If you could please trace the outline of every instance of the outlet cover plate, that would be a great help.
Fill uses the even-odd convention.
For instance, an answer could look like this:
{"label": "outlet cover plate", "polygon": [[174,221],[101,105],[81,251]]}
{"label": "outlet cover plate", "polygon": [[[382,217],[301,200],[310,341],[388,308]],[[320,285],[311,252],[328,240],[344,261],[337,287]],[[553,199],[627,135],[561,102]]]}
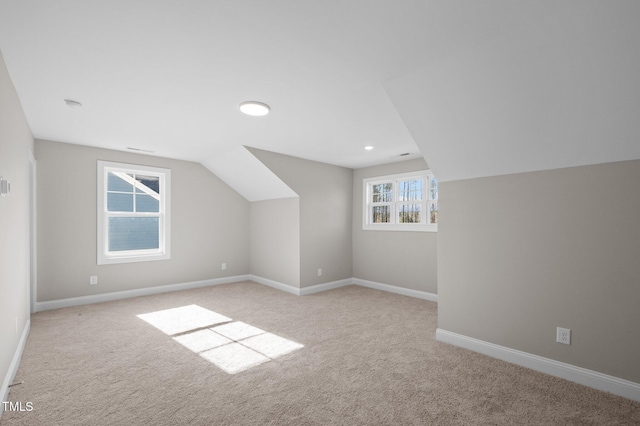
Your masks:
{"label": "outlet cover plate", "polygon": [[556,342],[568,345],[570,345],[571,339],[571,330],[566,328],[558,327],[557,326],[557,331]]}

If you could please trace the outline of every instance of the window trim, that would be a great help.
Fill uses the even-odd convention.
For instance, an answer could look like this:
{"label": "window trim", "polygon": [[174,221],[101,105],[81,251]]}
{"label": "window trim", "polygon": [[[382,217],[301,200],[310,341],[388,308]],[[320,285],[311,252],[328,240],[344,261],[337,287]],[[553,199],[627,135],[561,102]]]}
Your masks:
{"label": "window trim", "polygon": [[[363,212],[362,225],[362,229],[368,231],[397,231],[430,232],[437,232],[437,223],[433,224],[427,223],[395,223],[397,212],[397,205],[406,203],[398,200],[397,194],[398,182],[413,179],[424,179],[423,189],[424,191],[423,198],[420,202],[424,212],[423,216],[425,221],[429,220],[429,210],[430,202],[435,201],[430,199],[430,179],[434,177],[433,173],[429,170],[421,170],[417,171],[383,176],[377,176],[363,179],[363,201],[362,208]],[[383,183],[392,181],[393,185],[393,201],[389,203],[392,207],[392,223],[371,223],[370,211],[371,189],[372,185]]]}
{"label": "window trim", "polygon": [[[170,259],[171,223],[171,169],[98,160],[97,165],[97,265],[162,260]],[[152,249],[120,251],[116,254],[108,252],[108,227],[107,222],[109,216],[130,216],[126,214],[110,213],[106,212],[107,200],[107,174],[111,171],[158,176],[160,180],[160,193],[159,213],[146,214],[139,212],[135,215],[142,216],[159,217],[160,226],[159,233],[159,249]]]}

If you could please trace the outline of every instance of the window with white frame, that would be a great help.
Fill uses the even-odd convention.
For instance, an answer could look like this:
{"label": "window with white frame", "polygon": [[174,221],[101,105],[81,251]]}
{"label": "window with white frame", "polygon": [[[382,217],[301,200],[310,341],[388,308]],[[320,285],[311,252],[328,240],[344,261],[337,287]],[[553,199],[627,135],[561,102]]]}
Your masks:
{"label": "window with white frame", "polygon": [[97,161],[97,214],[97,264],[105,264],[170,259],[170,191],[171,173],[168,169],[102,161]]}
{"label": "window with white frame", "polygon": [[437,231],[438,203],[438,185],[437,181],[431,172],[427,170],[414,172],[369,178],[363,180],[364,201],[363,206],[363,229],[368,230]]}

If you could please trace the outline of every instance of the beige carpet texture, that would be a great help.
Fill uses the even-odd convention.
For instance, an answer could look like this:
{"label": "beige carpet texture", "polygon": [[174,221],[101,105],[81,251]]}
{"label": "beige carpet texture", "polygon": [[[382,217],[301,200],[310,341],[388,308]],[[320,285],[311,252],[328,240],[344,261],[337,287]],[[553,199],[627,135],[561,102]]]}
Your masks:
{"label": "beige carpet texture", "polygon": [[43,312],[32,315],[31,332],[8,400],[32,405],[32,411],[6,411],[0,420],[1,425],[448,425],[640,425],[640,403],[583,386],[436,341],[437,304],[353,285],[300,298],[250,281]]}

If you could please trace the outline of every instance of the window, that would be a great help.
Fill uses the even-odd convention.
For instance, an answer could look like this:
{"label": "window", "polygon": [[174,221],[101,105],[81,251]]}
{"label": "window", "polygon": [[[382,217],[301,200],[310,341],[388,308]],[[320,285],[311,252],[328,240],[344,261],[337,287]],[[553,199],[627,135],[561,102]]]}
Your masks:
{"label": "window", "polygon": [[363,179],[364,204],[363,229],[368,230],[437,231],[438,201],[438,186],[437,181],[429,170]]}
{"label": "window", "polygon": [[97,188],[98,195],[97,210],[97,264],[105,264],[170,259],[170,170],[144,166],[98,161]]}

